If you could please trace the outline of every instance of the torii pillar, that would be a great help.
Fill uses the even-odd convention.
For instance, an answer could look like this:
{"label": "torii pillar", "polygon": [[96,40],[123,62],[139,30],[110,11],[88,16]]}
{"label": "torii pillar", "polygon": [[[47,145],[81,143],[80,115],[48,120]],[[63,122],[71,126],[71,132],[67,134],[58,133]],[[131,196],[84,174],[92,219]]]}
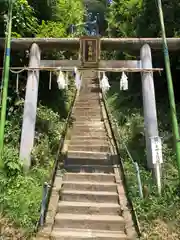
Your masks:
{"label": "torii pillar", "polygon": [[[31,153],[33,149],[34,144],[35,130],[36,119],[37,105],[38,96],[39,76],[39,69],[37,69],[32,71],[28,71],[28,75],[26,87],[26,93],[24,106],[24,110],[22,128],[21,136],[20,151],[20,158],[23,162],[24,170],[27,170],[26,171],[30,168],[31,164]],[[33,43],[31,47],[30,53],[29,68],[38,68],[40,67],[41,55],[40,49],[36,43]]]}
{"label": "torii pillar", "polygon": [[[153,158],[151,146],[151,138],[160,136],[159,135],[158,128],[157,114],[156,107],[155,93],[154,84],[153,73],[151,72],[143,72],[141,76],[142,80],[142,90],[143,100],[144,120],[145,133],[146,141],[147,161],[147,165],[149,169],[153,170],[154,166],[153,162]],[[141,67],[144,69],[151,69],[152,67],[152,61],[151,50],[150,45],[146,44],[142,46],[140,54],[141,58]]]}

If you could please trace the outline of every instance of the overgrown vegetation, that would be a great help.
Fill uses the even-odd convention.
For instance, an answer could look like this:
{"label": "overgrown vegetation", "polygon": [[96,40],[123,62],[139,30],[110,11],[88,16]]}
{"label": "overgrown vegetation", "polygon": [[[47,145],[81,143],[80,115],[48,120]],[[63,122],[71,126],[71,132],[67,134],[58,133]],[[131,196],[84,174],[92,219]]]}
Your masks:
{"label": "overgrown vegetation", "polygon": [[[27,175],[23,175],[22,166],[18,158],[26,80],[26,74],[22,73],[20,78],[19,92],[15,94],[15,76],[11,74],[9,85],[9,93],[5,139],[4,160],[5,166],[0,175],[0,212],[2,216],[0,220],[0,236],[18,239],[24,234],[24,238],[30,236],[36,225],[39,215],[39,209],[42,196],[42,188],[43,182],[48,180],[49,174],[55,157],[63,123],[66,117],[73,94],[71,86],[67,91],[58,91],[55,79],[52,84],[52,89],[48,91],[48,77],[45,73],[41,74],[39,98],[36,128],[35,148],[32,154],[33,164],[31,171]],[[160,76],[155,75],[156,96],[160,134],[163,139],[163,153],[164,157],[163,178],[163,193],[161,197],[157,196],[155,184],[153,183],[151,174],[147,171],[146,166],[143,116],[142,107],[140,75],[130,78],[130,86],[128,92],[117,91],[119,79],[115,74],[109,78],[115,80],[108,94],[108,101],[114,116],[117,120],[122,137],[120,146],[126,172],[129,194],[134,203],[145,239],[152,240],[166,239],[171,240],[180,238],[180,229],[179,224],[180,214],[179,205],[180,200],[178,186],[176,160],[172,144],[171,126],[169,112],[169,104],[167,98],[167,91],[165,73]],[[108,4],[106,0],[74,0],[16,0],[13,12],[13,37],[69,37],[69,25],[80,23],[84,20],[84,3],[94,17],[99,11],[99,17],[98,21],[101,35],[106,35],[114,37],[159,37],[161,32],[158,17],[158,13],[155,7],[155,1],[141,0],[113,0],[113,4]],[[168,1],[164,0],[163,5],[167,37],[179,36],[180,22],[179,14],[180,4],[178,0]],[[140,199],[134,167],[127,155],[122,144],[122,139],[128,147],[135,161],[139,162],[143,187],[144,199]],[[0,0],[0,36],[4,36],[7,16],[7,0]],[[171,54],[171,60],[175,90],[177,85],[176,76],[178,76],[179,52]],[[17,54],[12,53],[11,62],[15,66],[27,64],[28,60],[22,51]],[[59,52],[43,53],[44,57],[54,59],[73,55],[68,52]],[[154,66],[163,67],[163,56],[161,52],[153,53],[153,60]],[[126,53],[109,53],[113,59],[122,57],[132,59],[136,58]],[[178,117],[180,121],[179,97],[175,94],[178,101]]]}
{"label": "overgrown vegetation", "polygon": [[[168,239],[180,239],[180,232],[179,221],[180,217],[179,204],[180,200],[178,175],[176,163],[176,158],[172,143],[171,122],[165,73],[161,76],[155,74],[156,101],[157,103],[158,119],[160,135],[163,141],[163,156],[164,158],[162,184],[163,182],[163,191],[162,196],[158,197],[156,187],[151,174],[147,169],[146,164],[146,159],[144,129],[143,108],[141,84],[140,75],[134,74],[133,76],[129,74],[129,90],[125,92],[119,90],[119,84],[120,76],[112,74],[111,79],[113,80],[111,89],[108,94],[108,101],[114,117],[117,121],[119,126],[119,131],[121,135],[120,142],[120,146],[122,157],[124,164],[128,187],[128,193],[134,204],[143,234],[143,239],[153,240]],[[114,0],[107,12],[108,24],[108,32],[109,36],[122,37],[159,37],[161,32],[155,1],[139,1],[125,0],[127,1]],[[168,37],[178,36],[179,32],[179,18],[176,13],[180,8],[179,2],[175,0],[171,2],[167,1],[163,1],[163,7],[165,18],[166,29]],[[140,199],[139,194],[135,169],[125,150],[122,141],[126,144],[134,160],[138,162],[140,169],[141,178],[143,186],[144,199]],[[172,71],[174,80],[174,86],[176,90],[177,79],[179,58],[176,53],[171,54]],[[153,66],[164,66],[163,56],[162,52],[153,53]],[[115,58],[134,59],[135,56],[130,56],[125,53],[121,55],[117,52],[114,54]],[[179,98],[176,93],[178,119],[180,120]]]}
{"label": "overgrown vegetation", "polygon": [[[16,78],[15,74],[10,74],[8,101],[7,117],[5,133],[5,146],[3,158],[4,166],[0,173],[0,234],[2,238],[18,239],[23,236],[23,239],[30,237],[36,227],[40,212],[40,206],[42,198],[42,193],[43,183],[49,179],[57,151],[64,122],[74,95],[74,86],[72,76],[67,90],[59,90],[56,81],[56,76],[53,74],[51,89],[49,91],[49,73],[42,72],[40,76],[38,103],[36,126],[35,145],[32,154],[32,169],[27,173],[23,174],[22,164],[19,160],[19,148],[22,123],[26,81],[26,74],[24,71],[20,76],[18,89],[16,89]],[[52,1],[46,0],[38,1],[16,0],[14,5],[13,16],[13,37],[67,37],[70,23],[79,23],[83,20],[84,10],[81,0],[73,1]],[[0,21],[1,37],[4,36],[7,10],[7,1],[0,1]],[[11,64],[15,66],[21,66],[29,62],[23,51],[15,54],[12,52]],[[43,53],[43,57],[53,59],[62,58],[65,53],[61,52],[52,52],[50,53]],[[73,55],[69,51],[68,56]]]}

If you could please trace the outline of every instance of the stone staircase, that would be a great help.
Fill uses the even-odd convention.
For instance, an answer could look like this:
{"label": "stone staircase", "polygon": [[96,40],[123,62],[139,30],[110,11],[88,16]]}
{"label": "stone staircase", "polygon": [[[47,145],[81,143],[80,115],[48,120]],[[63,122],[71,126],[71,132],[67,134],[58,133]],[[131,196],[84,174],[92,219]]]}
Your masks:
{"label": "stone staircase", "polygon": [[83,84],[73,110],[73,116],[75,120],[73,126],[71,133],[71,139],[69,144],[67,157],[64,162],[66,172],[63,176],[56,213],[50,239],[61,240],[89,239],[104,240],[121,240],[136,239],[132,222],[131,215],[127,206],[127,201],[121,179],[117,173],[116,164],[113,160],[110,145],[105,128],[102,111],[100,104],[100,99],[98,85],[96,78],[96,73],[90,71],[86,71],[83,77]]}

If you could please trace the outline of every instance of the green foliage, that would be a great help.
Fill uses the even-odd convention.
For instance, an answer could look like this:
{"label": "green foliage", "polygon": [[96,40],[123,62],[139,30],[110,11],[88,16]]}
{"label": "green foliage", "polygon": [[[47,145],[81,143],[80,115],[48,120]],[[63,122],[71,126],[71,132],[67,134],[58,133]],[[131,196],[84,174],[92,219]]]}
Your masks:
{"label": "green foliage", "polygon": [[40,24],[42,20],[48,21],[55,20],[53,19],[54,17],[53,15],[54,11],[55,7],[56,9],[56,5],[57,1],[55,0],[39,0],[41,1],[33,0],[28,0],[28,2],[33,8],[39,21]]}
{"label": "green foliage", "polygon": [[137,27],[137,19],[142,8],[142,0],[126,0],[124,1],[116,0],[110,5],[107,16],[108,24],[108,31],[111,36],[124,37],[133,37],[137,35],[136,31]]}
{"label": "green foliage", "polygon": [[[42,73],[40,77],[39,88],[37,117],[35,139],[35,146],[32,152],[32,168],[25,176],[22,169],[22,162],[19,161],[19,150],[22,122],[25,94],[26,74],[21,73],[19,77],[19,94],[15,93],[15,74],[10,74],[8,103],[5,133],[5,146],[3,158],[4,164],[0,174],[0,215],[9,220],[18,230],[23,229],[22,239],[26,239],[35,229],[40,213],[40,206],[42,198],[42,189],[44,181],[49,181],[49,178],[58,148],[64,121],[67,116],[74,92],[74,86],[71,78],[67,91],[58,89],[55,77],[53,75],[51,91],[49,89],[49,77],[46,73]],[[13,37],[30,37],[34,36],[41,37],[67,37],[69,25],[73,23],[79,23],[83,21],[84,8],[81,0],[75,1],[54,1],[44,0],[40,1],[28,0],[16,0],[14,4],[13,13]],[[7,3],[0,1],[0,35],[3,36],[7,15]],[[12,65],[20,66],[28,63],[28,59],[23,56],[24,52],[12,55],[11,62]],[[46,51],[43,57],[48,58],[59,59],[73,55],[73,53],[59,52],[55,51],[50,53]],[[11,232],[6,233],[7,229],[0,225],[0,232],[3,238],[15,239]],[[16,237],[20,239],[18,232],[14,230]]]}
{"label": "green foliage", "polygon": [[[161,77],[154,75],[155,79],[156,96],[158,115],[158,119],[160,135],[163,140],[163,157],[164,159],[162,180],[163,186],[163,191],[162,196],[158,196],[156,187],[151,174],[147,169],[146,162],[146,156],[144,130],[144,123],[142,109],[142,98],[139,77],[129,78],[129,88],[128,93],[122,92],[117,93],[117,86],[112,87],[109,93],[109,103],[112,107],[113,115],[117,119],[121,136],[119,145],[120,147],[126,174],[128,189],[128,194],[133,201],[144,236],[142,239],[154,240],[155,239],[170,239],[174,240],[180,238],[180,229],[178,220],[180,216],[179,205],[180,199],[178,173],[176,163],[176,158],[173,147],[169,111],[169,103],[167,99],[167,94],[164,74]],[[146,1],[128,0],[122,1],[118,0],[114,0],[110,6],[107,13],[108,29],[109,35],[115,37],[157,37],[161,36],[161,30],[156,1]],[[166,32],[168,37],[178,36],[180,27],[180,19],[178,15],[180,4],[178,0],[168,1],[162,1]],[[139,193],[136,174],[134,167],[125,150],[122,141],[124,141],[133,157],[134,160],[138,162],[140,169],[141,178],[143,186],[144,199],[139,199]],[[179,59],[178,55],[171,53],[171,64],[174,82],[175,85],[177,77],[177,72],[176,68],[178,64]],[[153,66],[163,66],[163,56],[161,52],[153,53]],[[180,120],[179,113],[179,104],[177,104],[178,119]],[[115,58],[119,57],[116,52]],[[177,94],[177,101],[180,101]]]}
{"label": "green foliage", "polygon": [[16,34],[18,33],[18,37],[30,37],[34,34],[36,33],[37,25],[38,27],[37,19],[34,15],[34,10],[28,5],[28,1],[26,0],[17,0],[14,2],[13,13],[13,31],[12,36],[15,37],[17,36]]}
{"label": "green foliage", "polygon": [[64,27],[63,23],[59,22],[60,23],[55,22],[51,21],[53,22],[48,21],[50,22],[45,23],[45,21],[42,21],[42,23],[39,27],[37,36],[35,37],[43,37],[50,38],[54,37],[57,38],[66,37],[67,35],[66,31]]}
{"label": "green foliage", "polygon": [[19,175],[22,171],[22,164],[19,160],[18,156],[18,152],[16,148],[14,148],[10,145],[5,145],[3,157],[4,167],[5,175],[6,173],[7,177],[14,177]]}
{"label": "green foliage", "polygon": [[77,24],[82,22],[83,20],[84,8],[81,0],[75,0],[77,1],[71,0],[57,0],[57,7],[55,16],[55,20],[64,23],[65,30],[66,29],[68,29],[71,23],[72,24]]}
{"label": "green foliage", "polygon": [[[5,147],[3,156],[4,166],[3,171],[0,175],[0,213],[13,222],[15,226],[23,228],[26,233],[26,237],[34,231],[40,214],[40,205],[42,197],[42,187],[44,182],[49,180],[50,175],[58,148],[62,130],[64,125],[64,121],[59,114],[46,106],[39,104],[37,114],[35,145],[32,154],[33,167],[27,175],[23,175],[22,164],[19,160],[19,150],[17,146],[17,142],[13,141],[20,138],[20,131],[21,125],[16,126],[17,131],[12,131],[15,126],[14,118],[18,123],[19,119],[19,111],[14,112],[14,117],[11,122],[9,119],[6,131],[6,140],[8,143]],[[67,95],[72,97],[72,88],[70,87]],[[68,106],[70,106],[70,102],[73,98],[68,96]],[[13,138],[11,138],[10,134],[12,135],[13,132]],[[54,96],[56,99],[57,95]]]}
{"label": "green foliage", "polygon": [[[30,37],[34,34],[36,33],[37,25],[38,27],[37,18],[35,17],[34,10],[28,5],[28,1],[26,0],[15,0],[13,4],[13,16],[12,33],[12,37]],[[6,23],[7,23],[7,19],[8,5],[4,3],[0,3],[0,27],[2,30],[0,33],[1,36],[4,35],[4,31]]]}
{"label": "green foliage", "polygon": [[[167,107],[168,103],[163,98],[158,100],[157,104],[160,136],[163,137],[163,156],[164,160],[162,180],[163,188],[162,196],[158,196],[156,185],[151,174],[147,169],[146,164],[145,146],[144,123],[142,109],[142,102],[138,94],[134,94],[133,89],[129,88],[128,93],[124,92],[117,92],[117,86],[115,81],[108,94],[108,102],[111,107],[112,114],[117,121],[119,126],[118,130],[120,134],[119,145],[124,166],[128,189],[128,194],[133,202],[144,237],[143,239],[153,240],[156,239],[179,239],[180,233],[180,229],[178,220],[180,216],[179,205],[180,200],[178,174],[175,161],[175,155],[172,149],[170,133],[169,121],[170,117],[167,111]],[[138,162],[140,168],[140,172],[143,189],[144,199],[140,199],[136,173],[134,166],[128,156],[123,144],[125,143],[134,160]],[[131,84],[131,79],[129,81]]]}
{"label": "green foliage", "polygon": [[[156,37],[160,36],[161,32],[158,13],[156,0],[152,1],[145,0],[145,1],[139,0],[141,1],[135,0],[127,0],[123,1],[119,0],[114,0],[110,6],[108,12],[107,17],[110,35],[114,36],[125,37]],[[178,13],[180,6],[179,1],[175,0],[171,1],[162,1],[167,36],[169,37],[178,36],[179,32],[180,24],[180,18],[178,17]]]}
{"label": "green foliage", "polygon": [[40,204],[42,197],[42,188],[44,180],[48,178],[48,170],[43,168],[38,167],[31,170],[28,175],[24,176],[22,174],[18,174],[9,178],[9,176],[3,178],[2,181],[0,178],[1,186],[1,190],[3,186],[3,191],[0,192],[0,200],[1,212],[18,226],[20,226],[25,229],[29,232],[32,232],[35,228],[39,215],[39,210]]}
{"label": "green foliage", "polygon": [[[63,0],[58,0],[53,2],[50,6],[51,6],[52,14],[52,19],[46,19],[51,21],[44,21],[44,19],[39,27],[37,37],[67,37],[68,35],[69,29],[71,24],[79,24],[83,22],[84,12],[84,8],[81,0],[75,1],[67,0],[69,1]],[[81,34],[81,30],[79,34]]]}

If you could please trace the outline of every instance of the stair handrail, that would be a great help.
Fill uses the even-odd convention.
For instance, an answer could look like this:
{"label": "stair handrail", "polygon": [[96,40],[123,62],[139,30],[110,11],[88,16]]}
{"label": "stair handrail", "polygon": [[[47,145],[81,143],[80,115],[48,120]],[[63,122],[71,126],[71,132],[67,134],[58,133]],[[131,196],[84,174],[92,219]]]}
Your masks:
{"label": "stair handrail", "polygon": [[[113,121],[113,119],[115,120],[112,115],[108,106],[106,95],[101,88],[102,98],[107,115],[111,130],[113,137],[115,141],[116,149],[117,149],[120,160],[120,162],[122,169],[122,175],[124,183],[127,190],[127,184],[124,167],[122,160],[122,158],[120,155],[120,151],[119,144],[117,144],[117,142],[119,143],[119,139],[122,139],[118,129],[117,121]],[[128,200],[131,206],[135,222],[136,222],[136,228],[139,236],[141,236],[141,230],[137,215],[136,211],[134,207],[134,204],[128,194],[127,196]],[[139,187],[140,189],[141,192],[142,190],[142,184],[141,180],[140,175],[140,172],[136,172],[139,176],[138,183],[140,183]],[[126,147],[126,151],[128,150],[128,156],[131,156],[131,161],[132,159],[134,163],[136,163],[133,159],[133,158],[130,152],[127,147],[127,145]],[[143,191],[141,196],[140,194],[140,198],[142,196],[143,199]],[[110,123],[112,123],[116,126],[111,126],[113,125]],[[118,133],[118,137],[117,138],[116,133]],[[123,140],[124,145],[125,143]],[[116,128],[116,129],[113,128],[117,127]],[[138,165],[137,163],[136,167]]]}
{"label": "stair handrail", "polygon": [[46,214],[52,190],[58,164],[59,156],[61,153],[64,143],[67,131],[71,117],[73,108],[78,94],[78,90],[76,88],[73,99],[71,103],[69,111],[65,121],[63,125],[63,129],[61,135],[59,145],[52,170],[50,179],[50,183],[46,182],[44,182],[43,189],[42,199],[40,209],[40,215],[39,219],[37,223],[36,231],[38,230],[39,226],[43,226],[45,222]]}
{"label": "stair handrail", "polygon": [[[138,161],[134,161],[133,157],[124,140],[119,130],[117,121],[112,114],[111,108],[109,106],[107,101],[107,97],[105,93],[102,92],[103,99],[106,107],[108,116],[111,121],[110,122],[114,124],[114,126],[116,129],[116,131],[113,131],[113,134],[116,135],[117,133],[117,137],[115,137],[116,141],[119,143],[119,139],[121,139],[121,143],[123,144],[124,148],[125,149],[128,156],[134,166],[136,172],[138,185],[139,190],[139,194],[140,198],[144,198],[143,197],[142,183],[141,179],[139,166],[137,162]],[[119,147],[119,144],[118,144],[118,148],[120,151]]]}

